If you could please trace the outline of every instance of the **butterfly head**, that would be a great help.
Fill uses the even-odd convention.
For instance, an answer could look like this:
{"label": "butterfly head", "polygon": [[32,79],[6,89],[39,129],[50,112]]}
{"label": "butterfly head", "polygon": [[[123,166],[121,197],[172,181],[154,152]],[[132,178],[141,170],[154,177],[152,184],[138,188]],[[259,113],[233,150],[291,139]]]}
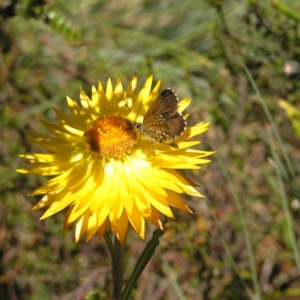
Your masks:
{"label": "butterfly head", "polygon": [[136,128],[140,131],[142,124],[143,123],[138,122],[134,122],[134,124],[133,124],[135,128]]}

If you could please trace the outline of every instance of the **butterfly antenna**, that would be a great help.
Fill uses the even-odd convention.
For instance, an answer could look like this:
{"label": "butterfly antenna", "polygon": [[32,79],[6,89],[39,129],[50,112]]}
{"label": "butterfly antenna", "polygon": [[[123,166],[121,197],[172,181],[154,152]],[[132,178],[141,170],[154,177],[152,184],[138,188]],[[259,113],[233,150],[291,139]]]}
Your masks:
{"label": "butterfly antenna", "polygon": [[125,91],[124,95],[125,99],[124,98],[125,105],[130,111],[130,108],[127,103],[127,95]]}
{"label": "butterfly antenna", "polygon": [[154,155],[156,155],[155,150],[153,148],[153,143],[151,141],[151,148]]}

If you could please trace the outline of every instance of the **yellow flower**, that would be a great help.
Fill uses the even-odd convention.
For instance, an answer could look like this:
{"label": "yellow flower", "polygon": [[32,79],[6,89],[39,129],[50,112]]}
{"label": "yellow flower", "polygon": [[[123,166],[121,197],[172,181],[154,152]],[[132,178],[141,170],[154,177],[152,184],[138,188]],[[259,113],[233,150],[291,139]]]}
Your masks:
{"label": "yellow flower", "polygon": [[[145,219],[162,229],[161,213],[174,219],[170,206],[187,212],[191,212],[179,195],[186,194],[201,198],[200,193],[194,188],[198,186],[174,169],[200,169],[199,165],[209,162],[205,157],[212,153],[188,148],[200,143],[200,141],[190,141],[191,138],[207,130],[208,123],[201,123],[186,129],[183,134],[176,139],[178,150],[165,143],[151,142],[136,129],[134,125],[142,121],[146,112],[158,95],[160,82],[151,90],[153,78],[150,74],[141,90],[137,90],[137,75],[130,81],[127,91],[124,91],[119,78],[114,88],[109,78],[105,91],[100,83],[97,91],[93,86],[91,100],[81,88],[80,93],[81,105],[67,97],[71,117],[54,108],[57,118],[56,124],[42,120],[44,125],[54,136],[49,136],[31,132],[27,133],[30,141],[50,151],[50,153],[32,153],[20,155],[31,167],[27,169],[18,169],[17,172],[47,176],[56,176],[29,195],[32,196],[45,194],[33,210],[48,208],[40,219],[44,219],[68,207],[66,214],[64,228],[68,228],[72,223],[76,223],[75,236],[76,243],[86,233],[87,241],[97,232],[101,239],[108,225],[123,245],[129,223],[143,239],[145,232]],[[190,100],[186,98],[180,101],[178,112],[182,112],[189,104]]]}

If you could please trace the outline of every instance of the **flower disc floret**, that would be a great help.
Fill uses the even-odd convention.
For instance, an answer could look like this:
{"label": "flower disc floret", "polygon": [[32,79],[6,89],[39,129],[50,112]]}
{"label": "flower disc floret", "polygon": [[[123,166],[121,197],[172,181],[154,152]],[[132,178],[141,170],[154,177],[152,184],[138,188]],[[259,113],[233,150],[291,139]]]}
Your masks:
{"label": "flower disc floret", "polygon": [[135,142],[135,132],[132,123],[126,119],[119,116],[111,116],[99,119],[93,122],[91,126],[85,131],[84,136],[84,140],[87,147],[91,152],[98,154],[105,157],[119,157],[124,154],[129,153],[133,146]]}

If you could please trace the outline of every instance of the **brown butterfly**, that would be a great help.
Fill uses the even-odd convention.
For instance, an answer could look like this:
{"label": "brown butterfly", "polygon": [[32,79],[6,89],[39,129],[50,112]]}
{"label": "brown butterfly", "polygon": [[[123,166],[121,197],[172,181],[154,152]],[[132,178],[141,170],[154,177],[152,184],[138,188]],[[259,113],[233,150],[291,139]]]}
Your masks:
{"label": "brown butterfly", "polygon": [[134,123],[134,125],[139,131],[143,135],[147,137],[150,142],[155,142],[164,143],[176,149],[179,148],[175,141],[175,139],[183,133],[186,128],[186,120],[178,111],[179,103],[178,105],[179,100],[175,92],[171,89],[167,88],[160,93],[148,110],[145,115],[142,123]]}

